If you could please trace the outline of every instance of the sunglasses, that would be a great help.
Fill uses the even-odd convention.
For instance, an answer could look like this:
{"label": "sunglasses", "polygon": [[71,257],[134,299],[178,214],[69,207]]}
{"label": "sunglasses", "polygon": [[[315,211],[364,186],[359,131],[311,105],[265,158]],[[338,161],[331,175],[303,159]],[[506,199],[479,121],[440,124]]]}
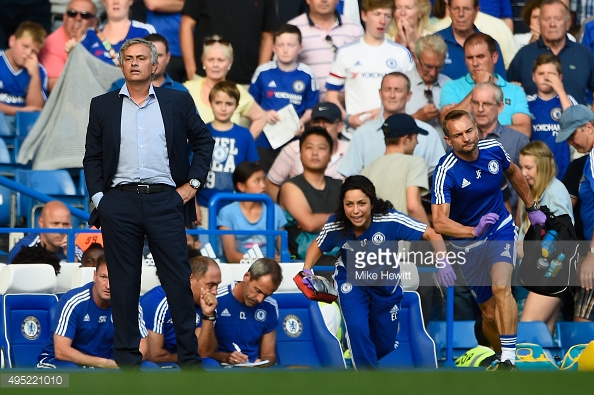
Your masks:
{"label": "sunglasses", "polygon": [[206,46],[212,45],[216,43],[218,43],[222,45],[231,45],[231,42],[228,40],[221,38],[206,37],[204,40],[204,45],[208,45]]}
{"label": "sunglasses", "polygon": [[433,93],[431,89],[427,89],[425,90],[424,91],[424,95],[426,99],[427,99],[429,103],[433,103]]}
{"label": "sunglasses", "polygon": [[75,18],[76,18],[79,14],[82,19],[86,19],[87,20],[95,17],[95,14],[89,12],[83,11],[78,11],[71,9],[72,10],[67,10],[66,13],[68,17]]}
{"label": "sunglasses", "polygon": [[332,37],[329,35],[328,34],[325,38],[326,43],[327,42],[331,45],[332,49],[333,52],[336,53],[338,48],[337,47],[333,42]]}

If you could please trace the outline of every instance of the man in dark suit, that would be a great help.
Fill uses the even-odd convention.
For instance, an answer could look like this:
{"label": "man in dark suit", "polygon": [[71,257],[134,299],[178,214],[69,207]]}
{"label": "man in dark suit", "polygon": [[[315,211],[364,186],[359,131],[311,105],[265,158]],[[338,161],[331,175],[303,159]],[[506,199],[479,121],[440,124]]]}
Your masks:
{"label": "man in dark suit", "polygon": [[[195,309],[189,282],[190,270],[188,263],[184,223],[195,220],[195,194],[204,183],[209,169],[214,142],[210,133],[196,112],[194,103],[189,94],[170,89],[152,87],[151,80],[157,66],[157,50],[153,44],[143,39],[131,39],[123,45],[119,54],[121,67],[127,83],[121,89],[96,97],[91,101],[84,160],[83,161],[87,187],[95,206],[89,222],[97,227],[101,226],[110,279],[112,304],[115,330],[114,353],[116,363],[121,367],[138,366],[143,358],[139,351],[138,306],[144,236],[147,237],[171,311],[178,345],[178,362],[184,366],[200,364],[195,333]],[[188,157],[188,143],[194,154],[191,163]]]}

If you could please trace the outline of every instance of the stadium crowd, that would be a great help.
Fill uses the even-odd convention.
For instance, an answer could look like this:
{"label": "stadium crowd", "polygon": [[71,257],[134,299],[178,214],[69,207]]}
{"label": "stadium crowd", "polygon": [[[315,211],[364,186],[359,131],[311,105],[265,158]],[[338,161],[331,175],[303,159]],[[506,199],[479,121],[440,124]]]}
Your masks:
{"label": "stadium crowd", "polygon": [[[219,192],[267,194],[274,202],[275,230],[289,230],[289,249],[293,259],[320,258],[321,250],[307,253],[314,245],[328,253],[339,244],[325,245],[331,213],[344,213],[341,221],[354,227],[353,240],[361,236],[344,196],[343,180],[362,174],[372,180],[379,196],[362,188],[361,202],[388,200],[422,230],[410,240],[417,240],[426,231],[480,243],[502,228],[512,235],[514,222],[522,239],[530,225],[545,223],[538,205],[546,205],[554,215],[570,214],[581,244],[580,285],[574,299],[535,295],[515,286],[512,272],[522,259],[522,246],[507,248],[508,260],[493,261],[492,286],[487,293],[463,286],[473,273],[438,273],[443,286],[456,285],[456,319],[482,320],[482,329],[494,350],[502,354],[499,369],[514,368],[517,321],[543,320],[553,332],[555,320],[594,321],[594,106],[594,1],[530,0],[521,12],[526,32],[514,34],[510,1],[478,0],[292,0],[237,2],[230,0],[40,0],[18,1],[0,0],[0,111],[13,128],[17,112],[44,112],[44,105],[53,95],[67,97],[70,93],[55,89],[62,80],[78,78],[76,74],[64,75],[70,55],[81,47],[108,67],[123,67],[120,50],[129,39],[146,38],[159,52],[151,86],[182,91],[191,99],[215,142],[207,177],[197,187],[195,221],[186,222],[186,227],[208,229],[211,215],[219,230],[265,230],[266,204],[237,201],[215,213],[208,213],[209,202]],[[210,259],[190,257],[192,293],[195,307],[201,318],[197,321],[198,355],[229,364],[265,361],[274,365],[274,329],[279,324],[272,297],[283,278],[277,266],[281,243],[276,243],[276,255],[257,261],[240,284],[217,291],[221,276]],[[140,304],[150,319],[140,326],[142,359],[157,363],[177,361],[175,335],[163,287],[143,296]],[[77,318],[64,309],[56,319],[55,336],[44,350],[39,367],[55,367],[57,359],[82,365],[114,367],[112,349],[90,359],[71,349],[77,325],[83,326],[84,306],[75,305]],[[68,297],[86,296],[85,303],[95,299],[94,315],[111,308],[107,270],[103,257],[86,258],[80,245],[76,260],[97,267],[94,284],[72,292]],[[237,264],[252,249],[265,251],[266,237],[225,235],[216,259]],[[28,235],[10,253],[9,261],[17,257],[21,247],[45,247],[54,258],[65,259],[64,241],[57,234]],[[250,331],[239,333],[223,313],[242,308],[262,308],[268,318],[249,324]],[[56,202],[47,205],[39,220],[39,227],[69,227],[70,219]],[[438,304],[439,287],[420,286],[425,321],[443,317],[431,307]],[[463,211],[501,190],[491,207],[479,206],[471,215]],[[127,78],[108,83],[120,95],[128,95]],[[479,154],[493,156],[487,166],[472,168]],[[490,175],[497,174],[489,190],[473,187]],[[80,349],[91,355],[97,339],[89,339]],[[374,366],[376,356],[365,355],[361,366]],[[113,339],[113,330],[101,329],[102,339]],[[341,271],[340,288],[345,293],[345,279]],[[398,305],[402,296],[395,292],[393,304]],[[306,260],[307,271],[316,263]],[[357,305],[347,313],[358,314]]]}

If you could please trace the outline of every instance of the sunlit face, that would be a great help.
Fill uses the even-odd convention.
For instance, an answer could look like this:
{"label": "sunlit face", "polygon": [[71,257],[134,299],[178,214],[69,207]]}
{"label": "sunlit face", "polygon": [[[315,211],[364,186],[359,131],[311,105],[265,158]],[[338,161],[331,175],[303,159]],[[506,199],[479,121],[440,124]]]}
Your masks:
{"label": "sunlit face", "polygon": [[544,93],[552,93],[554,90],[549,82],[551,77],[556,77],[560,79],[562,78],[562,75],[558,73],[557,68],[552,64],[543,64],[538,66],[532,75],[532,79],[536,86],[538,91]]}
{"label": "sunlit face", "polygon": [[149,47],[143,44],[133,44],[126,49],[122,56],[123,62],[121,66],[124,75],[127,81],[136,82],[141,82],[150,81],[153,73],[157,70],[157,64],[151,64],[151,53]]}
{"label": "sunlit face", "polygon": [[231,118],[233,114],[237,107],[237,103],[235,99],[230,96],[226,93],[221,91],[217,91],[210,103],[214,116],[214,118],[220,122],[228,122]]}
{"label": "sunlit face", "polygon": [[370,226],[372,217],[372,206],[369,198],[362,190],[356,189],[346,191],[343,201],[343,205],[346,217],[352,224],[356,234],[361,234]]}
{"label": "sunlit face", "polygon": [[417,70],[421,78],[425,84],[430,85],[437,81],[439,74],[443,68],[445,59],[445,54],[440,56],[431,50],[425,49],[421,54],[420,58],[414,58],[417,65]]}
{"label": "sunlit face", "polygon": [[300,149],[300,155],[302,163],[305,169],[312,170],[325,170],[331,158],[330,146],[327,140],[323,136],[312,134],[307,137]]}
{"label": "sunlit face", "polygon": [[540,12],[540,28],[541,36],[545,42],[556,42],[564,39],[569,28],[569,22],[566,9],[562,4],[554,3],[550,4],[542,5]]}
{"label": "sunlit face", "polygon": [[420,17],[420,11],[417,5],[415,0],[395,0],[395,7],[396,5],[394,16],[396,20],[403,18],[407,20],[410,25],[413,29],[417,29]]}
{"label": "sunlit face", "polygon": [[533,186],[536,182],[538,170],[535,158],[531,155],[525,155],[519,154],[519,166],[529,186]]}
{"label": "sunlit face", "polygon": [[[60,228],[71,229],[71,215],[69,211],[65,206],[59,205],[55,205],[50,202],[44,209],[41,216],[39,217],[38,222],[40,228]],[[55,252],[67,245],[67,234],[57,233],[41,233],[40,238],[44,246],[50,251]]]}
{"label": "sunlit face", "polygon": [[263,302],[265,298],[272,295],[278,287],[274,285],[271,274],[269,274],[262,276],[256,280],[252,280],[249,272],[244,275],[244,280],[246,284],[243,294],[243,302],[246,306],[251,307],[255,306]]}
{"label": "sunlit face", "polygon": [[393,14],[391,9],[387,8],[378,8],[367,12],[363,11],[361,12],[362,18],[366,25],[366,33],[369,34],[374,38],[378,40],[384,40],[384,35],[393,18]]}
{"label": "sunlit face", "polygon": [[41,49],[42,45],[35,42],[31,36],[26,33],[17,39],[14,35],[10,36],[9,41],[10,53],[8,57],[13,67],[18,69],[23,68],[28,58],[36,57]]}
{"label": "sunlit face", "polygon": [[275,38],[273,47],[273,51],[277,56],[279,64],[291,64],[296,61],[299,54],[301,52],[302,46],[297,35],[290,33],[284,33]]}
{"label": "sunlit face", "polygon": [[404,111],[406,104],[410,98],[412,93],[408,89],[407,82],[403,77],[397,76],[390,76],[384,78],[382,85],[379,91],[380,97],[384,110],[390,114],[400,113]]}
{"label": "sunlit face", "polygon": [[455,32],[468,32],[474,29],[474,22],[478,13],[478,8],[474,8],[473,0],[450,0],[449,10],[452,21],[452,27]]}
{"label": "sunlit face", "polygon": [[217,264],[210,264],[207,271],[200,279],[196,279],[195,275],[192,273],[190,276],[190,283],[193,295],[195,305],[200,305],[200,297],[204,291],[208,291],[216,295],[217,293],[217,288],[222,281],[221,276],[221,272]]}
{"label": "sunlit face", "polygon": [[461,118],[448,121],[447,126],[449,131],[445,136],[445,141],[453,150],[456,154],[465,155],[471,154],[477,147],[479,139],[478,129],[472,122],[468,116],[462,116]]}
{"label": "sunlit face", "polygon": [[498,57],[498,53],[497,51],[492,54],[489,51],[488,45],[484,42],[475,42],[475,43],[467,45],[464,50],[465,56],[465,61],[469,72],[474,80],[478,72],[481,71],[487,72],[493,74]]}
{"label": "sunlit face", "polygon": [[228,58],[220,43],[215,43],[207,47],[207,51],[203,54],[202,61],[205,72],[208,78],[215,81],[220,81],[224,80],[232,64],[232,60]]}
{"label": "sunlit face", "polygon": [[495,99],[495,90],[491,87],[481,87],[473,90],[472,92],[470,104],[471,104],[471,111],[476,124],[482,130],[493,126],[498,120],[499,111],[503,110],[503,103],[497,103]]}
{"label": "sunlit face", "polygon": [[104,7],[107,15],[108,21],[112,20],[117,21],[122,20],[129,19],[130,9],[133,3],[133,0],[103,0]]}
{"label": "sunlit face", "polygon": [[102,264],[95,271],[93,280],[94,280],[93,292],[96,298],[100,301],[103,306],[109,306],[111,301],[110,292],[110,288],[108,272],[106,264]]}
{"label": "sunlit face", "polygon": [[343,128],[344,124],[340,119],[334,122],[331,122],[325,119],[317,118],[310,121],[311,126],[319,126],[324,128],[331,136],[335,141],[339,135]]}
{"label": "sunlit face", "polygon": [[[80,0],[72,0],[68,6],[66,11],[73,11],[77,13],[75,17],[68,16],[68,12],[64,12],[63,17],[63,25],[68,39],[73,38],[79,41],[89,28],[95,26],[97,20],[95,15],[96,11],[92,2]],[[84,19],[81,15],[81,12],[85,17]],[[87,17],[92,15],[92,18]]]}
{"label": "sunlit face", "polygon": [[263,170],[259,170],[251,175],[246,181],[245,183],[238,183],[237,187],[241,192],[245,193],[256,194],[260,194],[265,193],[266,187],[266,179],[265,174]]}

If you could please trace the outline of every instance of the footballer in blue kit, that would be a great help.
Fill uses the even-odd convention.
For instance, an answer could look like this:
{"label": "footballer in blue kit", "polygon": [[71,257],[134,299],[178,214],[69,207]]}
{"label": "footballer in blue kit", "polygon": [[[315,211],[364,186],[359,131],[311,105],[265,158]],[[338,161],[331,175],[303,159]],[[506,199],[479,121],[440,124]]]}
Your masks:
{"label": "footballer in blue kit", "polygon": [[[216,318],[215,310],[217,305],[216,293],[218,286],[221,282],[221,272],[216,262],[208,257],[198,256],[190,259],[190,265],[192,272],[189,278],[196,310],[196,335],[198,339],[198,353],[203,358],[208,357],[216,348],[216,340],[214,336],[214,322]],[[149,361],[156,363],[170,362],[177,363],[177,342],[171,314],[165,292],[162,286],[157,286],[143,295],[140,299],[140,303],[148,332]]]}
{"label": "footballer in blue kit", "polygon": [[277,302],[270,296],[278,289],[282,280],[282,270],[277,262],[268,258],[260,258],[253,263],[241,281],[229,286],[219,288],[217,296],[217,320],[215,326],[215,333],[218,344],[218,348],[212,357],[221,363],[236,364],[249,362],[253,363],[268,360],[268,366],[274,365],[276,361],[275,347],[276,343],[276,330],[279,324],[279,315]]}
{"label": "footballer in blue kit", "polygon": [[[38,358],[37,368],[69,368],[86,367],[117,368],[114,358],[113,349],[114,330],[107,265],[101,257],[97,264],[93,281],[81,287],[73,289],[64,294],[58,303],[55,316],[50,329],[51,333]],[[142,339],[139,349],[146,355],[146,340],[147,332],[145,327],[141,309],[139,309],[139,326]]]}
{"label": "footballer in blue kit", "polygon": [[515,262],[515,250],[516,230],[512,217],[505,207],[501,190],[505,175],[526,205],[530,223],[544,225],[546,218],[532,197],[526,180],[517,165],[513,163],[501,145],[495,140],[479,140],[478,130],[470,114],[462,110],[455,110],[448,113],[443,120],[445,139],[453,151],[441,158],[434,174],[432,193],[432,212],[434,227],[437,232],[451,237],[452,245],[457,252],[464,252],[465,265],[459,265],[463,275],[482,312],[483,320],[483,331],[496,352],[501,352],[500,360],[492,369],[515,370],[515,351],[518,313],[516,303],[511,293],[511,280]]}
{"label": "footballer in blue kit", "polygon": [[355,263],[348,260],[351,251],[373,250],[378,251],[381,247],[389,248],[388,242],[403,240],[414,241],[423,239],[431,241],[437,251],[446,252],[442,237],[435,233],[431,227],[395,210],[390,202],[379,199],[376,194],[374,185],[365,176],[349,176],[342,185],[340,196],[341,201],[335,214],[331,215],[318,236],[309,247],[304,264],[304,272],[311,274],[311,269],[324,252],[331,252],[336,246],[340,247],[340,252],[333,277],[339,293],[339,302],[345,322],[347,339],[351,353],[353,364],[356,369],[373,369],[379,367],[379,361],[398,347],[397,339],[400,311],[403,292],[399,275],[400,268],[391,269],[395,275],[393,280],[386,284],[360,283],[356,281]]}

